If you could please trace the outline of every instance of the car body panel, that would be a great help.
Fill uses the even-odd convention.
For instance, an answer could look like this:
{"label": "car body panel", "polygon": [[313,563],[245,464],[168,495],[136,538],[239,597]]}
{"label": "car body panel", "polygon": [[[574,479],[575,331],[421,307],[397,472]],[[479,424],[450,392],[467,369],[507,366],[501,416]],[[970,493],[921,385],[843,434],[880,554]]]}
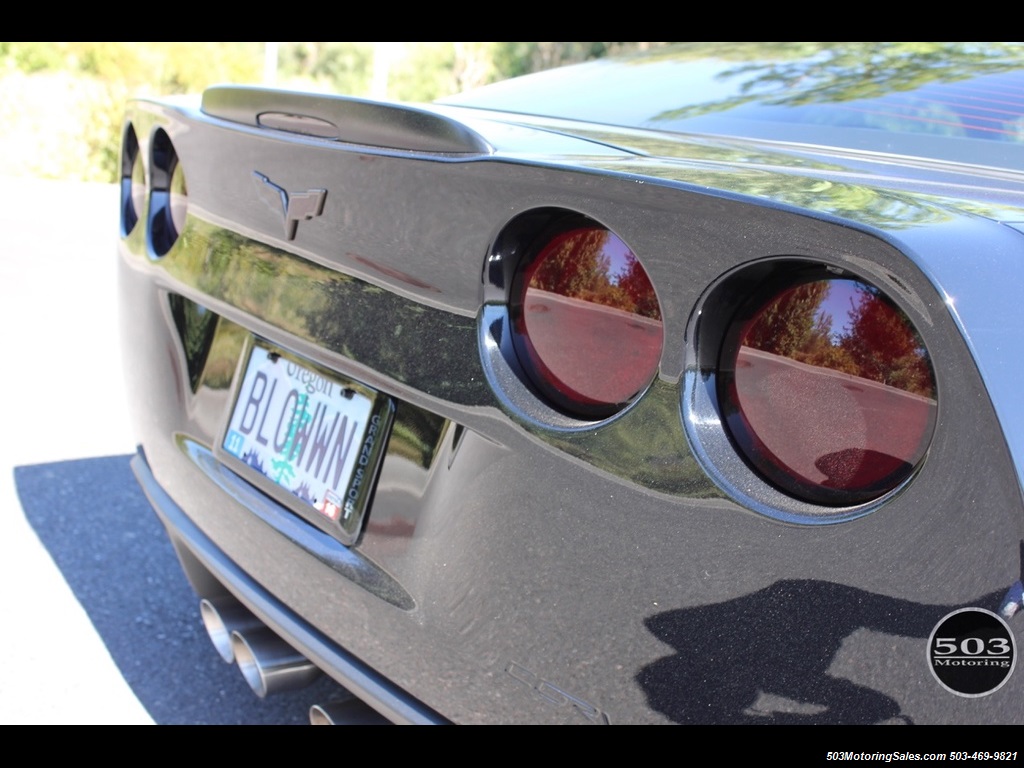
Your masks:
{"label": "car body panel", "polygon": [[[967,181],[967,169],[894,167],[894,159],[729,139],[655,135],[651,132],[438,107],[493,149],[461,155],[358,145],[232,123],[189,106],[139,101],[127,113],[145,153],[157,128],[168,134],[187,173],[189,218],[178,242],[161,258],[150,252],[141,226],[122,239],[119,250],[128,386],[141,447],[137,470],[183,557],[198,592],[229,591],[356,694],[395,721],[480,723],[773,722],[1022,722],[1020,674],[990,696],[971,700],[943,692],[927,670],[925,642],[941,616],[966,605],[996,610],[1021,573],[1023,416],[1010,392],[1020,370],[1015,329],[1024,327],[1017,295],[1024,235],[1005,225],[1024,209],[1023,178],[1009,171],[992,183]],[[889,290],[916,324],[935,364],[940,406],[934,438],[922,467],[899,491],[845,519],[814,513],[773,516],[710,470],[728,459],[705,455],[684,426],[687,386],[700,386],[703,365],[693,353],[694,328],[710,288],[753,261],[778,258],[813,260],[849,270]],[[504,235],[517,217],[548,208],[574,211],[609,226],[639,255],[659,295],[666,339],[657,377],[638,400],[611,418],[589,421],[561,415],[519,390],[501,355],[505,268],[519,253]],[[351,549],[302,524],[215,459],[243,349],[250,334],[384,393],[396,402],[395,422],[364,531]],[[299,222],[291,240],[280,211],[260,200],[256,172],[288,192],[327,190],[322,214]]]}

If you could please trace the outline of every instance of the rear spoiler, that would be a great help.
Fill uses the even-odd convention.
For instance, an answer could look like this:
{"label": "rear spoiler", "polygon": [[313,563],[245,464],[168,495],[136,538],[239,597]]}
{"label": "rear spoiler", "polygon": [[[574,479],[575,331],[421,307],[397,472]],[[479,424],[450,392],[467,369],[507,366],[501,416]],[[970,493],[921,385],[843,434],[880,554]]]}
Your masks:
{"label": "rear spoiler", "polygon": [[481,136],[457,121],[425,109],[348,97],[239,86],[216,86],[204,90],[201,110],[208,115],[233,122],[322,139],[381,148],[422,153],[472,155],[489,154],[494,150]]}

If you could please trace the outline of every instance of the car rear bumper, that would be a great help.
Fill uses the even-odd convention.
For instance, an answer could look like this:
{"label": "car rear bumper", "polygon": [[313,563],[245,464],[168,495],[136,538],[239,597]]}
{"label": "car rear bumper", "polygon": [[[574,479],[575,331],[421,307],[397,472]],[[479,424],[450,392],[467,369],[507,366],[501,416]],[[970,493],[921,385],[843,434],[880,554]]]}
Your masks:
{"label": "car rear bumper", "polygon": [[398,724],[444,724],[448,721],[361,662],[302,619],[242,570],[198,528],[157,482],[141,449],[132,460],[131,465],[137,480],[167,531],[183,569],[200,598],[224,603],[224,599],[237,600],[267,627],[305,658],[390,722]]}

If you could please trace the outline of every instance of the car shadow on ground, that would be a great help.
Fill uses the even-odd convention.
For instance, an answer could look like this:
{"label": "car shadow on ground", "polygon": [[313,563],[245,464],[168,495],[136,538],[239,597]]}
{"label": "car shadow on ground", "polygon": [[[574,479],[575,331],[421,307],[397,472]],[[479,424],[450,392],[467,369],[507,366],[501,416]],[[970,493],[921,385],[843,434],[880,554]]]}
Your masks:
{"label": "car shadow on ground", "polygon": [[137,484],[129,466],[130,456],[115,456],[15,467],[15,484],[26,517],[89,618],[128,685],[157,724],[308,724],[310,706],[344,698],[345,692],[327,677],[300,691],[259,699],[249,688],[236,666],[223,663],[210,642],[200,620],[198,600],[180,569],[168,538]]}

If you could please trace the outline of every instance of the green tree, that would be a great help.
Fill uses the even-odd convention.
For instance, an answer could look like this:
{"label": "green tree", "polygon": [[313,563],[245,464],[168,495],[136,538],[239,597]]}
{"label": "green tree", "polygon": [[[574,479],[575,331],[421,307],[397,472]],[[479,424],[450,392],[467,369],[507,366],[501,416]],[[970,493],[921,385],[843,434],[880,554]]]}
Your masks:
{"label": "green tree", "polygon": [[[264,42],[0,42],[0,138],[8,152],[0,161],[0,173],[22,173],[85,180],[114,181],[118,174],[119,141],[125,102],[132,97],[196,93],[215,83],[259,83],[262,79]],[[427,101],[513,75],[607,55],[657,47],[665,43],[619,42],[435,42],[406,44],[401,54],[386,60],[387,97],[396,100]],[[278,57],[281,86],[361,96],[369,95],[374,74],[374,46],[383,44],[355,42],[281,42]]]}
{"label": "green tree", "polygon": [[319,90],[329,90],[342,94],[363,96],[368,93],[372,74],[373,44],[364,42],[288,42],[281,44],[278,60],[282,84],[291,87],[311,86]]}
{"label": "green tree", "polygon": [[262,71],[262,43],[247,42],[0,42],[0,139],[9,151],[0,164],[0,172],[19,173],[92,181],[114,181],[118,174],[119,145],[125,104],[130,97],[198,92],[209,85],[222,82],[257,83]]}
{"label": "green tree", "polygon": [[494,44],[493,54],[495,75],[494,79],[508,78],[565,65],[608,56],[651,50],[672,44],[667,42],[499,42]]}

